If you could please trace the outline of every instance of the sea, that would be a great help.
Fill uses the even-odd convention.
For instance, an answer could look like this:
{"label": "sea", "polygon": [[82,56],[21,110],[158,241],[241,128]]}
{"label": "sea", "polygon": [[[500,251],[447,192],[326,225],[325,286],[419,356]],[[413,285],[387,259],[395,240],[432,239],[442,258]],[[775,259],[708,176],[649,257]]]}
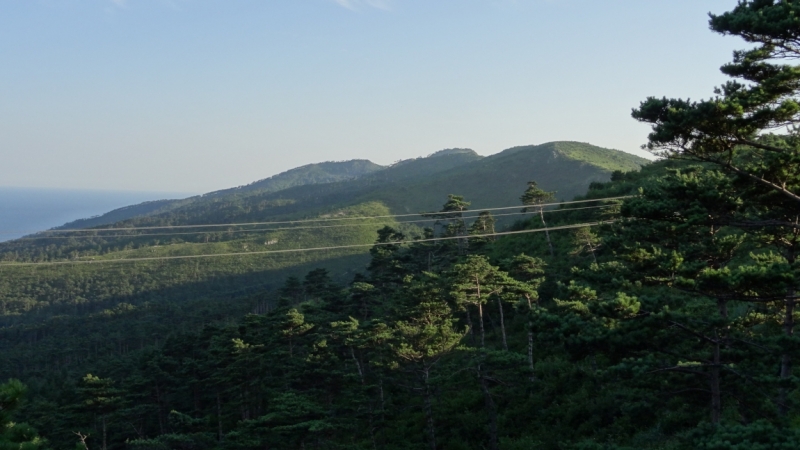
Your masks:
{"label": "sea", "polygon": [[79,219],[97,216],[118,208],[152,200],[187,198],[193,194],[189,193],[134,191],[60,189],[41,188],[0,187],[0,242],[11,240],[39,231],[46,230]]}

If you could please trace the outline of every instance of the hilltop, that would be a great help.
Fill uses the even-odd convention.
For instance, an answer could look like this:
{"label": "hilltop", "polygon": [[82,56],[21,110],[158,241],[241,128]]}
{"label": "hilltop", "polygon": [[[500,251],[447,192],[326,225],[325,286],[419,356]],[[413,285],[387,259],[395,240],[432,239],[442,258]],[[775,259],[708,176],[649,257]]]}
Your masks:
{"label": "hilltop", "polygon": [[650,161],[631,154],[577,142],[553,142],[545,144],[515,147],[487,157],[481,156],[469,149],[445,149],[425,157],[401,161],[386,167],[362,160],[306,165],[248,185],[214,192],[186,199],[150,202],[119,209],[98,217],[66,224],[64,228],[87,228],[103,224],[117,223],[121,226],[181,225],[244,221],[263,221],[313,216],[341,208],[371,202],[380,202],[397,214],[437,210],[448,193],[462,195],[471,202],[473,209],[515,205],[528,180],[535,180],[546,190],[555,191],[558,199],[569,199],[584,192],[592,182],[607,181],[613,171],[627,171],[636,170]]}

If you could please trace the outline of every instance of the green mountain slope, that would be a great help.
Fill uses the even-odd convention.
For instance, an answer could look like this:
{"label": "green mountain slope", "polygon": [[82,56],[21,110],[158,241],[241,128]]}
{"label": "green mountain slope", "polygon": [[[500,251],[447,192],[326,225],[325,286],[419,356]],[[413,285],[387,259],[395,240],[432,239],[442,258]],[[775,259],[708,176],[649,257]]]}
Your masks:
{"label": "green mountain slope", "polygon": [[631,171],[649,162],[643,158],[617,151],[575,142],[554,142],[535,146],[516,147],[488,157],[482,157],[470,150],[460,149],[445,150],[426,157],[403,161],[355,179],[324,184],[304,184],[274,192],[268,192],[242,197],[229,194],[203,199],[161,214],[156,214],[130,221],[129,225],[199,224],[314,217],[341,208],[369,202],[382,202],[393,212],[399,214],[438,210],[447,194],[464,195],[474,209],[516,205],[529,180],[535,180],[546,190],[556,191],[559,199],[570,199],[585,192],[590,183],[608,181],[613,170]]}
{"label": "green mountain slope", "polygon": [[76,220],[55,229],[88,228],[120,222],[134,218],[168,213],[177,209],[183,208],[192,209],[191,205],[212,203],[221,199],[236,199],[261,194],[271,193],[296,186],[331,183],[338,181],[355,179],[364,175],[384,169],[384,167],[367,160],[352,160],[339,162],[326,162],[306,165],[242,186],[211,192],[203,195],[174,200],[162,200],[146,202],[117,209],[96,217]]}
{"label": "green mountain slope", "polygon": [[[449,193],[463,195],[474,204],[472,209],[519,205],[519,198],[531,178],[565,199],[584,192],[591,182],[609,180],[613,170],[636,169],[647,161],[619,152],[577,143],[553,143],[536,146],[518,147],[485,158],[467,149],[450,149],[375,170],[376,165],[358,162],[362,174],[344,171],[331,175],[342,178],[326,183],[313,183],[320,178],[302,176],[303,170],[283,179],[292,187],[268,192],[280,185],[274,180],[159,205],[133,205],[128,212],[156,207],[138,216],[114,223],[113,227],[235,223],[376,216],[385,217],[365,221],[218,227],[106,231],[94,230],[66,235],[43,236],[0,243],[0,375],[6,377],[42,374],[56,367],[74,379],[73,372],[93,370],[110,356],[161,347],[181,333],[192,333],[207,325],[213,327],[232,323],[247,312],[262,313],[280,304],[276,293],[288,276],[301,276],[316,268],[325,268],[333,281],[345,284],[364,272],[379,229],[389,225],[409,235],[421,234],[418,224],[399,223],[415,217],[395,218],[386,215],[439,210]],[[51,261],[58,265],[8,266],[14,263]],[[298,249],[323,248],[335,246],[346,248],[294,252]],[[318,168],[305,166],[306,175]],[[430,254],[428,264],[440,257]],[[345,303],[358,300],[347,296]]]}
{"label": "green mountain slope", "polygon": [[[635,170],[648,162],[644,159],[618,151],[575,142],[554,142],[535,146],[515,147],[488,157],[483,157],[468,149],[449,149],[424,157],[399,162],[385,168],[363,160],[309,165],[242,187],[220,191],[176,201],[152,202],[121,209],[79,225],[92,225],[130,214],[145,213],[113,222],[115,227],[135,227],[279,221],[312,218],[344,211],[364,210],[363,205],[378,205],[389,213],[404,214],[438,210],[448,194],[462,195],[472,203],[471,210],[517,205],[528,181],[535,180],[546,190],[556,191],[559,199],[569,199],[585,192],[591,183],[608,181],[613,170]],[[91,256],[168,243],[205,243],[249,239],[255,242],[264,238],[263,233],[235,233],[222,229],[121,233],[99,238],[66,239],[62,237],[29,241],[8,242],[0,245],[0,258],[5,261]],[[505,224],[513,221],[515,217],[506,217]]]}
{"label": "green mountain slope", "polygon": [[[424,157],[399,162],[385,168],[363,161],[310,165],[243,187],[216,192],[163,205],[155,202],[156,209],[113,224],[118,228],[151,226],[267,222],[315,218],[379,216],[439,210],[448,194],[462,195],[472,203],[471,210],[517,205],[528,180],[536,180],[544,189],[558,191],[558,198],[567,199],[585,192],[590,183],[608,181],[613,170],[634,170],[648,161],[626,153],[573,142],[556,142],[536,146],[516,147],[485,158],[468,149],[449,149]],[[405,231],[419,234],[420,228],[413,224],[401,225],[391,218],[356,223],[334,222],[321,228],[288,224],[276,226],[157,229],[140,231],[100,231],[66,235],[41,235],[37,238],[0,243],[0,263],[141,258],[234,253],[245,254],[232,259],[203,260],[203,264],[178,264],[164,267],[181,267],[166,272],[145,270],[132,264],[126,273],[137,280],[134,301],[128,288],[117,288],[117,276],[105,277],[106,268],[72,270],[65,266],[3,268],[8,283],[0,283],[0,305],[4,314],[16,317],[12,322],[38,320],[27,312],[49,310],[55,305],[81,305],[74,314],[94,313],[118,302],[139,302],[166,298],[156,293],[190,283],[203,286],[203,296],[233,295],[226,279],[234,276],[242,280],[232,291],[244,292],[253,281],[246,275],[259,273],[260,286],[271,286],[299,265],[326,265],[325,260],[366,254],[367,247],[342,251],[266,256],[263,252],[303,248],[369,244],[375,241],[376,231],[384,225],[401,226]],[[343,277],[361,268],[359,258],[331,267],[333,277]],[[60,288],[63,278],[85,280],[87,288]],[[15,277],[34,272],[36,281],[17,283]],[[150,208],[149,204],[130,206],[127,212]],[[500,217],[508,225],[519,216]],[[338,181],[316,183],[324,178]],[[293,187],[271,191],[287,184]],[[411,216],[400,221],[420,219]]]}
{"label": "green mountain slope", "polygon": [[386,168],[367,160],[351,160],[338,162],[327,162],[305,165],[262,180],[257,181],[244,186],[212,192],[201,196],[205,198],[217,198],[232,195],[244,196],[278,191],[296,186],[328,183],[358,178],[367,174],[382,170]]}
{"label": "green mountain slope", "polygon": [[455,149],[435,153],[427,157],[401,161],[382,170],[378,170],[358,178],[321,184],[302,184],[278,191],[246,196],[227,195],[223,196],[209,195],[200,200],[165,213],[130,222],[137,225],[222,223],[227,222],[272,220],[312,217],[342,208],[381,199],[369,194],[399,185],[413,185],[438,177],[443,173],[484,159],[471,150]]}
{"label": "green mountain slope", "polygon": [[528,181],[535,180],[544,190],[555,191],[557,198],[568,200],[584,193],[591,183],[608,181],[612,172],[616,170],[627,171],[636,170],[649,162],[645,159],[619,151],[602,148],[578,142],[554,142],[533,146],[515,147],[485,158],[440,173],[437,177],[425,179],[413,184],[387,186],[380,190],[368,193],[359,200],[376,200],[385,202],[391,209],[399,213],[437,210],[446,194],[462,195],[472,203],[471,209],[519,205],[519,197],[525,189]]}
{"label": "green mountain slope", "polygon": [[93,217],[75,220],[54,228],[55,230],[85,228],[89,228],[123,221],[135,217],[144,216],[152,214],[159,211],[166,211],[174,207],[184,201],[179,199],[164,199],[162,200],[149,201],[116,209],[104,214]]}
{"label": "green mountain slope", "polygon": [[150,202],[119,209],[96,218],[73,222],[64,227],[81,228],[119,222],[127,226],[179,225],[273,220],[286,218],[309,217],[342,207],[375,201],[383,202],[394,213],[409,213],[436,210],[446,195],[451,193],[465,196],[472,204],[473,209],[514,205],[529,180],[536,180],[544,189],[556,191],[559,199],[569,199],[584,192],[591,182],[607,181],[614,170],[634,171],[649,161],[630,154],[576,142],[552,142],[543,145],[515,147],[488,157],[483,157],[468,149],[446,149],[423,158],[401,161],[386,168],[364,160],[307,165],[248,185],[214,192],[182,200]]}
{"label": "green mountain slope", "polygon": [[[72,436],[46,420],[53,415],[71,426],[68,407],[73,397],[57,396],[58,389],[69,389],[88,372],[113,379],[138,409],[124,410],[119,417],[146,417],[150,437],[159,435],[158,408],[194,414],[196,430],[219,430],[217,415],[222,416],[224,433],[231,443],[243,428],[239,399],[262,398],[269,409],[281,399],[261,391],[267,386],[280,392],[303,386],[318,387],[332,366],[345,381],[330,384],[353,389],[331,398],[357,399],[366,379],[357,375],[358,367],[370,367],[365,376],[382,376],[392,405],[390,423],[423,423],[416,411],[422,411],[418,394],[407,394],[405,376],[414,373],[380,366],[359,366],[362,357],[377,358],[386,353],[363,354],[364,345],[354,339],[384,340],[367,318],[390,322],[407,313],[409,301],[446,298],[446,285],[430,290],[404,290],[398,279],[424,279],[420,269],[443,274],[430,282],[452,275],[448,269],[459,253],[457,244],[406,246],[388,262],[384,253],[375,252],[379,265],[365,272],[366,254],[235,255],[211,259],[149,262],[121,265],[83,265],[51,270],[24,268],[0,279],[0,293],[18,299],[18,315],[6,314],[0,321],[0,375],[21,377],[33,386],[32,395],[50,400],[54,407],[41,401],[30,408],[38,426],[55,439],[71,440]],[[565,353],[559,327],[549,327],[556,343],[537,337],[535,359],[540,379],[531,384],[526,355],[528,308],[523,304],[505,304],[505,325],[498,320],[504,304],[492,301],[484,307],[489,368],[509,366],[509,372],[491,372],[515,383],[493,383],[487,387],[500,400],[499,389],[506,389],[503,404],[519,403],[517,410],[533,409],[519,389],[552,385],[554,375],[571,371],[592,373],[590,363],[565,364],[549,357]],[[242,240],[215,241],[208,244],[187,242],[112,251],[95,259],[158,256],[213,251],[260,250],[268,246],[320,245],[374,240],[374,229],[362,228],[303,230],[299,236],[287,230],[263,235],[259,243]],[[436,379],[454,395],[436,401],[444,437],[452,427],[462,426],[464,412],[484,418],[483,400],[477,379],[456,376]],[[543,146],[499,155],[464,165],[444,179],[460,174],[493,173],[524,157],[553,168],[553,160],[573,168],[581,163],[558,153],[553,157],[553,146]],[[542,303],[555,297],[556,282],[568,282],[574,262],[589,265],[592,255],[575,255],[571,232],[555,232],[556,257],[547,261],[547,281],[539,290]],[[501,238],[483,247],[470,244],[470,254],[496,254],[495,261],[505,261],[521,252],[547,258],[542,234]],[[319,266],[333,272],[361,266],[362,277],[347,291],[326,282],[321,284],[305,274]],[[460,343],[477,350],[458,350],[455,360],[443,360],[436,369],[461,373],[479,357],[477,340],[467,334]],[[584,222],[601,218],[600,212],[592,210],[553,215],[552,225]],[[635,183],[617,188],[611,183],[594,185],[589,195],[621,195],[635,189]],[[116,444],[137,438],[122,419],[109,427]],[[337,216],[388,214],[388,208],[375,201],[371,209],[344,209],[334,212]],[[457,330],[478,329],[463,309],[454,308],[447,315],[457,322]],[[290,298],[284,281],[287,275],[297,275],[304,291]],[[365,424],[370,418],[340,407],[330,417],[358,415]],[[367,325],[363,334],[348,328],[353,316]],[[290,307],[297,307],[303,316],[293,322],[285,320]],[[582,377],[562,376],[557,381],[570,386]],[[172,448],[147,441],[138,448]],[[381,432],[394,437],[394,425],[385,425]],[[535,400],[545,406],[555,404],[549,396]],[[312,324],[289,336],[298,322]],[[287,297],[281,299],[274,291],[283,285]],[[312,389],[308,398],[329,398]],[[170,393],[161,407],[158,391]],[[225,390],[215,390],[218,380],[225,380]],[[585,381],[590,396],[595,395],[590,380]],[[414,437],[422,434],[414,429],[402,431]],[[533,448],[531,440],[514,448]],[[329,436],[347,436],[342,430]],[[526,225],[541,226],[535,219]],[[396,297],[398,291],[409,297]]]}

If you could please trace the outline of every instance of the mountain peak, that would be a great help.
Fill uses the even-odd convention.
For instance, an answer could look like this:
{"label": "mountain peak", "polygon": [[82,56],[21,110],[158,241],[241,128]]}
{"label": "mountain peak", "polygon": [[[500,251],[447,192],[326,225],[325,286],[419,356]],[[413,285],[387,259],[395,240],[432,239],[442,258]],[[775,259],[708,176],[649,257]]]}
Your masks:
{"label": "mountain peak", "polygon": [[443,156],[447,156],[457,154],[463,154],[478,155],[474,150],[467,148],[450,148],[448,149],[443,149],[435,152],[426,156],[426,158],[430,158]]}
{"label": "mountain peak", "polygon": [[536,145],[529,145],[513,147],[491,156],[488,158],[503,158],[510,155],[523,152],[533,154],[539,154],[548,153],[554,158],[562,157],[571,160],[591,165],[610,172],[617,170],[627,171],[636,170],[651,162],[644,158],[618,150],[600,147],[587,143],[572,141],[553,141]]}

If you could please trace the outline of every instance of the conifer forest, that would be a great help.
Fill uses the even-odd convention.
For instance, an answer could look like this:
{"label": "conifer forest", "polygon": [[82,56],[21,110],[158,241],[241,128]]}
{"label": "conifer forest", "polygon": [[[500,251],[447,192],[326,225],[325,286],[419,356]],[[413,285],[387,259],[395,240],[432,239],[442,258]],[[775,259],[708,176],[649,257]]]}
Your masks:
{"label": "conifer forest", "polygon": [[512,150],[481,159],[470,150],[456,149],[384,168],[366,161],[309,166],[261,183],[171,203],[147,204],[69,227],[80,232],[52,230],[0,245],[0,449],[166,450],[347,449],[582,449],[800,449],[800,342],[795,329],[800,309],[800,0],[742,0],[730,11],[709,17],[710,32],[742,38],[748,44],[720,69],[730,79],[705,100],[651,97],[633,109],[632,118],[651,127],[646,147],[660,158],[653,162],[584,144],[565,142]]}

